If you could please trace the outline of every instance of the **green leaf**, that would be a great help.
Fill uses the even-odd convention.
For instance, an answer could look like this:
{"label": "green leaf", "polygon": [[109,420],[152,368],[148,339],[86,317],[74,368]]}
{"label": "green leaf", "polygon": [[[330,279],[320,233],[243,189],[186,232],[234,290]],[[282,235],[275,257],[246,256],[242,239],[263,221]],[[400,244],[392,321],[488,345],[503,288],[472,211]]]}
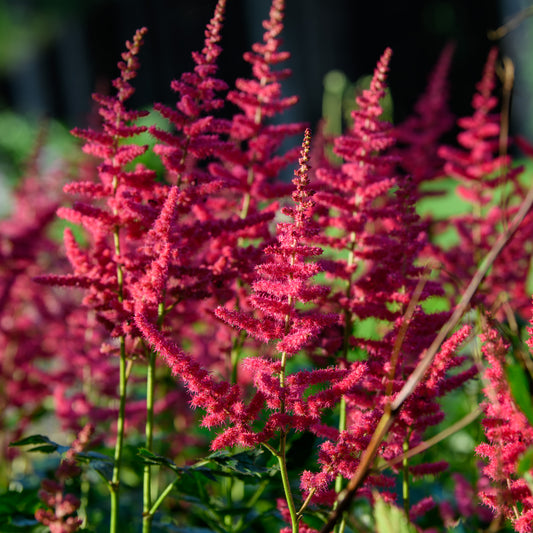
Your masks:
{"label": "green leaf", "polygon": [[215,452],[209,455],[206,459],[219,465],[224,471],[237,474],[243,476],[250,476],[261,477],[266,474],[270,474],[277,471],[277,467],[266,467],[258,464],[258,460],[263,453],[263,449],[255,449],[251,450],[247,450],[233,454],[225,450]]}
{"label": "green leaf", "polygon": [[374,507],[374,513],[377,533],[416,533],[417,530],[413,524],[409,522],[402,510],[392,505],[386,504],[382,498],[378,497]]}
{"label": "green leaf", "polygon": [[32,452],[38,452],[50,454],[56,452],[62,454],[68,451],[69,447],[63,446],[50,440],[48,437],[42,435],[36,434],[11,443],[9,446],[19,446],[36,445],[27,451]]}
{"label": "green leaf", "polygon": [[195,472],[201,473],[211,480],[216,480],[213,474],[217,474],[213,470],[205,466],[205,461],[201,461],[194,465],[181,467],[177,465],[171,460],[165,457],[153,453],[145,448],[138,448],[137,455],[142,458],[144,464],[149,465],[154,465],[163,466],[169,468],[178,474],[189,474]]}
{"label": "green leaf", "polygon": [[137,455],[142,458],[144,464],[149,465],[153,465],[166,466],[173,469],[178,468],[173,461],[167,458],[153,453],[145,448],[139,448],[137,451]]}
{"label": "green leaf", "polygon": [[533,425],[533,407],[529,385],[527,376],[525,372],[519,364],[515,363],[507,366],[506,373],[512,395],[517,405],[527,418],[529,423]]}

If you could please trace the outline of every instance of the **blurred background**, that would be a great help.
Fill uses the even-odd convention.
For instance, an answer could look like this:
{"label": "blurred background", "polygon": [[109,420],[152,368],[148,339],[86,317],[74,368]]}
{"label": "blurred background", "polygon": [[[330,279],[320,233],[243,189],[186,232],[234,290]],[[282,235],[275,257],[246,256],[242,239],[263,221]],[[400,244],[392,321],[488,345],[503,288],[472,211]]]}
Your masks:
{"label": "blurred background", "polygon": [[[172,104],[176,100],[169,86],[170,81],[193,67],[190,52],[202,48],[204,26],[212,16],[216,0],[24,0],[0,0],[0,171],[11,164],[17,150],[31,150],[27,138],[34,124],[43,118],[52,119],[56,129],[87,125],[92,108],[91,93],[96,90],[106,92],[117,73],[116,65],[125,43],[139,26],[147,26],[149,30],[141,56],[142,68],[135,84],[137,90],[132,105],[145,107],[156,101]],[[455,41],[456,49],[450,78],[452,111],[459,116],[468,114],[475,83],[479,80],[488,49],[494,44],[486,35],[520,11],[531,7],[529,2],[518,0],[414,0],[408,2],[385,0],[360,2],[356,0],[287,0],[283,49],[291,52],[292,77],[286,84],[286,94],[299,94],[301,99],[287,120],[307,121],[313,126],[322,115],[323,78],[330,70],[339,70],[352,82],[371,73],[385,47],[390,46],[394,52],[389,81],[394,107],[393,122],[403,121],[424,88],[430,71],[446,42]],[[238,76],[249,76],[249,66],[242,59],[242,53],[263,36],[261,21],[268,16],[270,0],[228,0],[222,45],[224,49],[220,62],[220,76],[230,83]],[[533,18],[528,17],[498,43],[515,64],[516,75],[512,129],[533,137],[533,115],[529,96],[533,78],[533,66],[529,58],[532,48]]]}

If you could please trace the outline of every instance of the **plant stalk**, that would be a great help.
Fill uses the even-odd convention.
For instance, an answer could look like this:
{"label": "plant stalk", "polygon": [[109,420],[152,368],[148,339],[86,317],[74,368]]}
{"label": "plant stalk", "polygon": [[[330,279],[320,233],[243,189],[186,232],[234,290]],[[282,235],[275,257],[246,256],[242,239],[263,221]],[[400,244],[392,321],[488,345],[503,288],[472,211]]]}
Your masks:
{"label": "plant stalk", "polygon": [[114,463],[111,483],[110,486],[111,506],[110,527],[110,533],[117,533],[119,502],[120,474],[124,437],[126,398],[126,387],[127,383],[126,370],[126,359],[125,340],[124,336],[120,336],[120,355],[119,378],[119,411],[117,421],[117,434],[114,455]]}
{"label": "plant stalk", "polygon": [[[154,350],[150,350],[147,372],[146,385],[146,414],[145,437],[145,446],[148,451],[153,452],[154,405],[155,389],[156,353]],[[145,464],[143,474],[143,520],[142,533],[150,533],[153,519],[153,513],[151,512],[152,504],[152,465]],[[164,319],[165,311],[164,301],[161,301],[158,306],[158,326],[161,327]]]}
{"label": "plant stalk", "polygon": [[[156,354],[154,350],[150,350],[149,360],[147,370],[146,416],[145,437],[145,446],[148,451],[152,452],[153,446],[154,400],[154,386]],[[143,474],[143,508],[142,533],[150,533],[153,516],[150,511],[152,504],[152,500],[151,485],[152,481],[151,472],[151,465],[145,464]]]}

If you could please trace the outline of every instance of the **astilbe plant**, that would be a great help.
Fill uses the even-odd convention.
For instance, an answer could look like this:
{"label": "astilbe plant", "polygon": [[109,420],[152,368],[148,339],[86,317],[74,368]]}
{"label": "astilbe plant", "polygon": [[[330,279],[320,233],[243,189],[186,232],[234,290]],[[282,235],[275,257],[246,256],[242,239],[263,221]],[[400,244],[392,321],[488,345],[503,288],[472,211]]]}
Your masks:
{"label": "astilbe plant", "polygon": [[[506,152],[508,146],[502,144],[498,100],[495,95],[498,48],[492,48],[488,56],[481,81],[477,85],[477,91],[472,100],[473,116],[458,119],[458,126],[462,129],[457,138],[460,147],[441,146],[438,154],[445,160],[444,173],[458,180],[456,194],[469,204],[469,212],[453,217],[452,221],[460,241],[439,256],[457,291],[460,291],[494,241],[494,228],[505,226],[519,207],[512,200],[524,196],[524,187],[519,180],[523,167],[512,167],[512,159]],[[526,316],[529,304],[526,288],[530,257],[528,251],[531,222],[528,220],[499,258],[478,296],[478,301],[494,313],[501,313],[513,323],[513,311]],[[512,300],[514,309],[510,311],[508,301]]]}
{"label": "astilbe plant", "polygon": [[244,217],[261,209],[258,203],[262,200],[275,198],[281,194],[291,192],[288,188],[280,184],[276,179],[284,168],[298,158],[298,148],[294,147],[281,156],[277,153],[286,138],[301,133],[305,125],[298,123],[273,123],[273,118],[295,105],[298,100],[298,96],[282,97],[282,81],[291,75],[289,68],[279,68],[290,56],[289,52],[280,50],[285,5],[283,0],[273,0],[270,9],[269,18],[263,22],[264,29],[263,42],[253,44],[252,51],[244,53],[244,59],[251,65],[253,77],[249,79],[240,78],[236,80],[236,88],[228,92],[227,99],[241,111],[233,114],[230,126],[229,139],[234,144],[234,149],[220,153],[221,164],[211,164],[211,173],[227,180],[236,193],[235,198],[241,203],[233,207],[240,210],[240,216]]}
{"label": "astilbe plant", "polygon": [[[337,473],[336,493],[342,489],[342,476],[349,479],[358,467],[360,457],[394,393],[398,391],[417,364],[419,355],[432,341],[449,314],[445,313],[427,315],[420,304],[430,297],[444,294],[438,283],[432,281],[417,262],[427,243],[425,227],[415,212],[416,186],[412,178],[393,174],[396,156],[390,155],[395,143],[395,136],[390,124],[379,119],[382,112],[380,100],[385,94],[385,80],[391,53],[388,48],[378,63],[369,88],[357,97],[358,108],[353,113],[354,123],[351,130],[334,141],[334,153],[344,159],[339,169],[325,168],[317,170],[317,178],[326,185],[316,197],[319,202],[332,208],[336,216],[319,216],[320,223],[337,231],[321,241],[333,248],[346,251],[348,259],[325,263],[337,287],[328,304],[343,315],[337,351],[341,366],[350,368],[353,364],[353,349],[366,351],[368,372],[358,387],[344,396],[341,402],[339,430],[333,439],[323,442],[319,459],[323,470],[318,474],[306,473],[301,486],[319,501],[331,501],[335,494],[324,490]],[[388,462],[421,442],[426,429],[441,421],[444,415],[435,399],[463,383],[476,373],[474,366],[453,378],[446,377],[446,370],[461,365],[465,359],[453,356],[453,349],[445,351],[431,372],[437,373],[420,385],[400,413],[387,438],[387,446],[379,453]],[[410,465],[403,462],[404,487],[408,487],[409,477],[438,472],[446,467],[445,463]],[[377,340],[364,339],[357,335],[357,322],[371,318],[379,320],[384,330]],[[362,493],[370,496],[370,486],[393,488],[394,480],[381,475],[371,475]],[[411,518],[429,507],[429,500],[411,510]],[[456,340],[456,348],[467,335],[464,331]],[[409,501],[409,494],[404,490],[404,503]]]}
{"label": "astilbe plant", "polygon": [[516,404],[507,380],[505,370],[506,365],[505,361],[508,348],[495,329],[487,326],[482,338],[484,344],[482,349],[487,366],[483,374],[485,400],[483,406],[485,417],[483,421],[483,427],[488,442],[478,445],[475,452],[487,461],[482,471],[490,480],[490,485],[480,492],[480,499],[493,510],[497,517],[511,520],[516,531],[520,533],[528,533],[533,531],[533,496],[527,482],[518,472],[518,463],[520,458],[533,443],[533,428],[525,415]]}
{"label": "astilbe plant", "polygon": [[[67,275],[54,243],[45,233],[56,207],[31,180],[21,186],[14,215],[1,225],[0,320],[1,373],[8,385],[1,395],[4,410],[20,418],[15,438],[32,422],[40,403],[52,396],[59,427],[80,435],[51,480],[43,481],[36,518],[55,532],[100,527],[104,520],[89,512],[86,526],[77,516],[69,480],[79,475],[78,459],[103,476],[110,495],[110,533],[137,523],[143,532],[184,526],[239,532],[280,527],[285,532],[383,530],[383,520],[422,530],[438,513],[428,513],[438,502],[442,522],[448,527],[456,517],[484,520],[472,493],[477,482],[480,500],[519,532],[531,531],[531,493],[518,462],[532,444],[530,422],[518,406],[504,368],[511,349],[494,333],[499,320],[525,310],[530,221],[517,230],[533,200],[520,183],[503,144],[495,90],[496,50],[491,52],[473,104],[474,115],[460,120],[459,148],[436,146],[451,122],[446,106],[446,76],[453,48],[446,47],[412,118],[395,127],[382,119],[391,49],[384,50],[368,88],[358,95],[351,128],[331,141],[340,163],[329,162],[315,138],[316,172],[311,172],[311,133],[306,129],[302,145],[283,151],[283,142],[304,130],[304,124],[281,123],[283,113],[297,103],[297,96],[283,96],[282,82],[291,72],[282,66],[290,54],[280,49],[285,6],[283,0],[272,1],[263,39],[243,56],[253,71],[250,79],[237,79],[234,90],[217,77],[226,0],[218,0],[200,51],[192,54],[193,68],[170,83],[177,98],[175,107],[155,103],[154,109],[169,122],[170,130],[136,124],[147,113],[129,109],[145,28],[138,30],[123,56],[111,95],[94,95],[103,128],[74,129],[92,160],[79,165],[77,179],[64,190],[80,199],[57,213],[77,228],[64,231],[64,248],[73,273]],[[485,442],[476,451],[486,462],[478,479],[470,472],[448,472],[448,460],[439,451],[423,456],[429,432],[449,418],[440,402],[445,395],[455,396],[483,365]],[[429,239],[448,222],[421,220],[416,211],[426,183],[445,173],[463,182],[456,192],[472,206],[472,213],[453,219],[460,243],[444,250]],[[486,307],[495,308],[481,351],[487,362],[469,362],[475,328],[459,319],[473,302],[480,324]],[[412,478],[455,480],[455,506],[411,491]],[[135,161],[150,149],[138,143],[137,134],[148,132],[157,140],[153,151],[163,162],[160,175]],[[93,439],[114,457],[79,452],[88,438],[86,422],[96,425]],[[44,436],[35,436],[18,444],[38,442],[40,451],[59,448]],[[299,158],[292,185],[281,180],[285,168]],[[376,524],[366,525],[357,518],[364,507],[371,508]],[[143,425],[145,442],[134,459],[128,445],[138,446]],[[447,299],[445,311],[431,311],[432,301]],[[451,278],[467,291],[446,292]],[[39,286],[28,280],[43,268],[55,273],[38,276]],[[438,276],[436,258],[453,278]],[[492,264],[482,294],[473,295]],[[347,512],[353,496],[361,498],[353,512]],[[498,189],[507,186],[503,201],[498,204]],[[133,511],[142,493],[142,510]],[[254,490],[245,482],[258,477]]]}
{"label": "astilbe plant", "polygon": [[[114,413],[117,420],[113,476],[109,483],[111,498],[111,531],[116,530],[118,519],[118,498],[123,445],[126,420],[133,423],[136,408],[141,407],[142,412],[146,411],[145,403],[126,402],[128,369],[136,350],[136,331],[133,321],[137,296],[136,288],[145,274],[146,266],[152,262],[152,255],[142,255],[141,238],[149,229],[158,215],[157,206],[168,188],[157,185],[155,172],[138,165],[130,171],[129,166],[149,147],[128,143],[129,139],[148,129],[133,123],[147,112],[128,110],[126,106],[134,91],[130,81],[136,76],[139,65],[138,56],[147,29],[138,30],[119,63],[120,76],[112,82],[117,95],[109,96],[97,94],[92,96],[99,105],[103,131],[75,129],[73,134],[86,140],[82,150],[101,160],[96,170],[97,180],[73,182],[65,186],[66,192],[88,198],[86,202],[76,202],[72,208],[59,208],[58,214],[72,223],[79,224],[88,232],[90,248],[86,250],[77,243],[71,230],[65,230],[65,245],[68,258],[74,270],[73,274],[40,276],[39,281],[47,284],[84,287],[87,291],[82,303],[107,329],[111,338],[117,339],[117,343],[104,343],[100,349],[100,357],[119,356],[119,371],[105,370],[104,375],[115,375],[115,398],[118,390],[119,408]],[[89,347],[86,364],[97,367],[91,360],[95,355]],[[154,409],[153,398],[149,405],[150,413]],[[139,355],[146,357],[146,352],[142,351]]]}
{"label": "astilbe plant", "polygon": [[[165,179],[179,188],[178,205],[171,237],[174,256],[170,270],[170,285],[166,291],[167,299],[173,299],[175,306],[171,320],[176,339],[186,337],[196,353],[203,352],[204,365],[230,366],[222,355],[226,351],[220,346],[225,342],[218,337],[195,331],[194,324],[201,320],[207,324],[212,320],[212,308],[235,297],[235,279],[242,280],[249,274],[255,255],[255,246],[242,246],[243,238],[259,236],[265,238],[269,235],[265,223],[273,218],[272,211],[239,216],[228,202],[232,195],[227,193],[235,184],[235,180],[214,171],[216,164],[226,153],[235,151],[234,141],[230,139],[231,121],[217,117],[226,101],[219,95],[227,89],[226,83],[215,77],[218,69],[217,60],[222,50],[219,45],[226,1],[217,2],[214,15],[205,32],[204,49],[193,54],[194,70],[183,74],[171,83],[171,87],[180,96],[175,109],[159,104],[154,107],[171,122],[174,131],[168,132],[151,126],[150,133],[159,141],[154,149],[161,159],[165,169]],[[194,300],[194,312],[189,304]]]}
{"label": "astilbe plant", "polygon": [[150,131],[160,143],[154,147],[154,151],[161,157],[167,172],[167,177],[179,186],[183,183],[189,184],[208,181],[212,181],[207,173],[198,168],[198,162],[228,147],[220,138],[220,134],[229,131],[229,121],[214,117],[213,113],[220,110],[224,105],[224,99],[217,95],[222,91],[226,91],[228,87],[224,81],[215,77],[218,69],[217,60],[223,49],[219,46],[226,1],[220,0],[217,4],[213,18],[206,29],[204,47],[201,51],[192,53],[195,64],[194,71],[181,74],[180,80],[174,80],[170,87],[181,96],[174,109],[158,103],[153,107],[172,123],[176,131],[170,132],[151,126]]}
{"label": "astilbe plant", "polygon": [[[350,371],[332,368],[298,372],[287,376],[287,360],[298,352],[317,336],[324,327],[336,321],[337,317],[312,310],[300,310],[296,305],[321,300],[325,294],[325,287],[309,285],[308,280],[319,272],[318,264],[305,261],[322,253],[322,249],[305,244],[316,234],[317,228],[313,226],[310,217],[313,204],[308,175],[309,167],[310,133],[308,129],[304,138],[299,168],[293,181],[297,188],[292,196],[296,206],[281,210],[284,214],[293,218],[292,222],[278,224],[277,243],[266,248],[265,253],[271,258],[256,268],[259,278],[252,285],[254,293],[250,297],[250,305],[262,313],[261,319],[241,312],[218,308],[216,312],[217,316],[235,327],[241,328],[264,342],[276,340],[276,349],[280,355],[279,359],[273,361],[263,358],[245,359],[242,364],[253,371],[254,385],[258,391],[252,401],[263,400],[272,412],[267,421],[258,442],[268,442],[275,433],[279,433],[279,446],[275,448],[268,444],[269,449],[279,460],[290,518],[293,532],[298,530],[299,515],[296,510],[288,478],[286,462],[286,440],[288,431],[291,427],[301,431],[309,429],[321,436],[323,431],[320,416],[323,409],[333,407],[339,395],[351,389],[360,378],[363,372],[364,365],[354,365]],[[305,396],[306,388],[328,380],[333,386],[328,390]],[[232,440],[217,440],[213,444],[233,444]]]}

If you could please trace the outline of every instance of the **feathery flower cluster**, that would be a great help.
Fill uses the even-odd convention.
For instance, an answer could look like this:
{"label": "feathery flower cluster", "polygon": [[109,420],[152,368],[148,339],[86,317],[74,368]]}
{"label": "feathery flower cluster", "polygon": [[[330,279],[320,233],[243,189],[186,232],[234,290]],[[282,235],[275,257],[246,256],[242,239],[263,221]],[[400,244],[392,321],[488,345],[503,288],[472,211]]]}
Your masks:
{"label": "feathery flower cluster", "polygon": [[476,453],[488,461],[482,471],[491,479],[491,486],[480,493],[481,500],[497,514],[511,520],[516,531],[520,533],[531,533],[533,529],[533,497],[526,481],[517,475],[518,459],[533,443],[533,428],[522,411],[517,407],[511,393],[505,374],[505,359],[508,348],[495,330],[491,328],[483,335],[483,352],[488,365],[483,375],[485,382],[484,390],[485,400],[483,406],[485,413],[483,424],[486,437],[488,442],[480,444],[476,449]]}
{"label": "feathery flower cluster", "polygon": [[[139,66],[138,55],[146,29],[138,30],[119,64],[120,76],[114,80],[113,85],[117,91],[116,96],[93,95],[94,100],[100,105],[99,112],[103,119],[103,132],[77,129],[73,130],[74,135],[85,139],[84,151],[103,160],[97,169],[99,182],[87,181],[75,182],[65,187],[66,192],[85,196],[93,200],[93,204],[77,201],[72,208],[59,208],[58,215],[73,223],[82,225],[92,239],[92,249],[86,252],[77,244],[70,230],[65,231],[65,247],[74,271],[72,275],[41,276],[40,281],[56,285],[79,286],[89,290],[83,302],[87,307],[96,311],[99,320],[106,324],[115,336],[127,334],[134,303],[129,293],[129,286],[142,267],[132,243],[146,231],[154,218],[154,213],[141,208],[143,201],[148,198],[147,193],[155,188],[155,173],[140,166],[132,170],[126,170],[127,165],[147,150],[147,146],[120,143],[146,130],[143,126],[130,124],[148,113],[127,110],[125,104],[135,91],[129,81],[135,77]],[[101,207],[95,204],[104,199],[108,200]]]}
{"label": "feathery flower cluster", "polygon": [[[325,314],[312,309],[301,309],[297,306],[322,299],[328,289],[324,287],[310,284],[310,279],[320,271],[318,264],[307,260],[322,254],[320,248],[305,244],[317,233],[310,217],[313,204],[308,175],[309,169],[310,131],[306,129],[298,169],[293,180],[296,190],[291,194],[296,206],[283,208],[282,213],[294,220],[278,224],[277,242],[264,249],[269,259],[256,267],[257,279],[252,285],[253,293],[249,299],[250,306],[260,313],[260,318],[241,311],[234,311],[219,307],[214,311],[217,317],[234,327],[244,330],[250,335],[265,343],[276,340],[276,348],[281,356],[280,360],[274,361],[264,358],[244,359],[243,366],[252,371],[254,387],[258,390],[251,403],[265,402],[272,412],[262,432],[262,439],[269,440],[278,428],[292,427],[302,431],[319,421],[320,411],[326,407],[332,407],[338,393],[342,393],[343,387],[350,388],[362,375],[362,364],[352,371],[349,378],[347,371],[332,369],[301,371],[286,377],[286,361],[311,342],[323,328],[337,320],[337,315]],[[330,389],[305,397],[305,391],[313,384],[342,381]],[[223,440],[219,437],[213,442],[218,446],[235,444],[228,439]]]}
{"label": "feathery flower cluster", "polygon": [[[459,237],[459,243],[439,255],[445,269],[459,284],[458,290],[471,278],[481,259],[493,244],[496,237],[494,229],[506,224],[516,212],[517,206],[508,202],[511,197],[521,197],[526,193],[518,179],[523,170],[522,166],[511,168],[511,157],[501,152],[500,139],[500,115],[497,111],[498,100],[494,93],[496,85],[496,63],[499,50],[492,48],[488,56],[481,81],[477,85],[477,92],[472,99],[473,116],[460,118],[457,123],[463,130],[457,137],[460,148],[441,146],[438,153],[445,161],[444,172],[458,180],[456,194],[472,206],[470,212],[453,218],[453,223]],[[507,301],[512,300],[515,311],[525,314],[529,307],[526,285],[529,268],[529,257],[524,251],[529,247],[531,222],[529,218],[498,260],[477,297],[479,302],[495,313],[500,310],[503,303],[505,315],[510,316]],[[500,189],[501,195],[495,196],[496,189]]]}
{"label": "feathery flower cluster", "polygon": [[0,384],[0,460],[5,460],[14,450],[7,450],[9,442],[20,437],[27,427],[42,411],[42,404],[61,381],[59,365],[53,363],[61,349],[61,342],[68,334],[66,319],[78,303],[68,295],[56,293],[50,288],[43,288],[33,283],[32,278],[44,270],[61,266],[64,261],[57,245],[48,236],[60,198],[60,191],[64,174],[40,170],[37,159],[42,148],[39,144],[27,167],[24,179],[13,193],[13,211],[10,217],[0,221]]}
{"label": "feathery flower cluster", "polygon": [[244,53],[244,58],[252,67],[253,78],[249,79],[240,78],[236,80],[236,89],[228,92],[227,99],[242,111],[233,115],[229,138],[236,148],[220,154],[223,164],[214,164],[211,169],[215,176],[228,180],[234,190],[242,193],[241,216],[258,211],[258,201],[275,198],[282,194],[287,194],[290,189],[282,186],[274,181],[285,167],[297,159],[298,148],[291,149],[284,154],[278,155],[277,152],[286,138],[301,133],[304,128],[304,124],[292,123],[271,124],[266,122],[296,104],[298,96],[283,97],[281,82],[292,74],[289,68],[274,69],[288,59],[290,54],[279,49],[282,42],[280,36],[282,30],[285,4],[283,0],[273,0],[270,8],[269,19],[262,22],[265,30],[262,43],[254,43],[252,51]]}
{"label": "feathery flower cluster", "polygon": [[[282,82],[291,72],[281,66],[290,55],[281,49],[285,1],[272,0],[263,40],[243,56],[252,69],[251,79],[238,79],[232,91],[217,75],[226,0],[218,0],[201,49],[191,55],[195,66],[170,83],[178,98],[175,107],[153,106],[169,123],[171,131],[136,124],[147,113],[128,109],[146,28],[138,30],[122,56],[112,96],[94,95],[102,119],[102,131],[75,128],[73,134],[85,140],[83,150],[98,162],[79,167],[79,180],[63,188],[81,200],[57,210],[59,216],[85,229],[85,244],[71,228],[64,232],[64,244],[73,274],[38,276],[45,288],[29,284],[43,257],[55,271],[64,271],[45,232],[57,204],[23,205],[41,199],[27,180],[12,220],[0,223],[0,376],[8,383],[0,394],[0,409],[16,408],[21,432],[39,404],[52,396],[62,428],[78,432],[88,421],[116,442],[112,476],[109,480],[112,533],[119,516],[119,492],[125,493],[123,448],[141,426],[145,426],[144,464],[131,463],[143,469],[143,531],[148,531],[164,495],[180,482],[180,460],[155,456],[155,434],[162,434],[173,452],[206,434],[171,435],[193,422],[193,409],[201,409],[201,426],[213,431],[209,444],[217,453],[201,463],[200,471],[226,447],[265,448],[277,459],[286,500],[278,502],[279,514],[292,526],[281,531],[314,532],[303,513],[310,505],[344,506],[344,482],[363,470],[370,448],[386,470],[367,470],[351,492],[374,503],[376,494],[395,508],[399,503],[398,477],[402,476],[405,516],[414,523],[436,504],[431,496],[409,503],[410,479],[444,472],[447,462],[410,458],[415,447],[425,448],[426,431],[446,419],[439,399],[462,386],[478,372],[464,349],[475,333],[469,325],[458,328],[440,347],[423,376],[412,382],[426,351],[452,311],[429,312],[433,297],[446,298],[444,284],[423,266],[424,254],[439,258],[460,283],[467,282],[498,236],[494,229],[514,215],[525,192],[503,146],[495,90],[496,50],[491,51],[473,102],[474,116],[460,119],[459,148],[436,146],[451,124],[446,80],[453,49],[446,46],[412,117],[396,128],[382,119],[391,51],[388,47],[377,63],[369,88],[357,96],[351,130],[333,139],[333,150],[341,164],[327,161],[322,141],[314,145],[318,171],[311,175],[311,132],[306,128],[301,146],[282,153],[282,142],[304,130],[303,124],[277,123],[279,116],[297,102],[297,96],[283,97]],[[510,519],[517,532],[533,532],[533,498],[527,483],[516,474],[519,456],[533,444],[533,429],[512,398],[503,368],[508,347],[491,329],[485,334],[485,431],[488,442],[477,447],[477,453],[489,460],[483,471],[493,485],[479,490],[481,499],[499,516]],[[484,294],[475,303],[504,309],[508,318],[525,307],[532,214],[490,271]],[[444,173],[461,181],[456,193],[472,205],[472,213],[453,219],[460,243],[442,251],[428,236],[429,221],[422,221],[415,210],[422,184]],[[80,473],[75,461],[90,437],[87,425],[61,464],[54,481],[43,481],[40,496],[47,508],[38,510],[35,517],[53,531],[69,533],[80,528],[77,499],[65,493],[69,481]],[[149,130],[164,168],[162,177],[135,161],[150,148],[137,144],[136,135]],[[473,504],[473,482],[457,477],[456,508],[465,517],[482,514]],[[304,431],[314,447],[305,466],[291,465],[291,448]],[[168,466],[178,475],[158,497],[150,461]],[[299,469],[302,501],[298,512],[290,476]],[[83,288],[83,308],[75,307],[73,292],[56,290],[57,285]],[[299,159],[291,185],[279,179],[286,165]],[[269,224],[290,191],[293,202],[280,209],[275,235]],[[455,518],[455,510],[442,504],[441,515],[447,525]],[[507,184],[510,200],[497,205],[498,189]],[[146,387],[141,386],[137,360],[147,364]],[[228,102],[234,106],[232,118],[220,118],[221,112]],[[376,449],[376,429],[390,424]],[[366,323],[376,328],[370,338],[361,331]],[[116,417],[116,435],[107,429],[111,418]],[[164,409],[167,415],[161,425],[154,415]],[[323,274],[329,286],[315,283],[316,275]],[[187,512],[195,507],[195,498],[188,499]],[[446,301],[453,308],[455,294]]]}
{"label": "feathery flower cluster", "polygon": [[222,50],[219,44],[226,0],[218,0],[214,15],[205,32],[205,41],[203,50],[192,54],[196,66],[193,72],[183,73],[180,79],[172,81],[171,88],[181,96],[175,109],[157,103],[153,107],[174,125],[177,133],[170,133],[155,127],[150,127],[150,133],[163,144],[155,145],[154,150],[161,158],[171,180],[179,186],[182,182],[193,183],[208,181],[213,179],[194,163],[203,160],[208,156],[228,148],[227,144],[220,140],[219,134],[229,131],[229,121],[213,117],[212,113],[224,107],[224,99],[217,97],[218,92],[227,90],[228,86],[225,82],[215,77],[218,68],[216,62]]}
{"label": "feathery flower cluster", "polygon": [[[338,473],[349,479],[359,464],[359,458],[393,394],[399,390],[418,362],[420,354],[431,344],[438,329],[448,317],[448,313],[425,314],[420,304],[429,297],[444,294],[436,281],[426,280],[417,298],[412,316],[406,317],[407,309],[424,275],[422,267],[416,264],[428,241],[423,225],[415,211],[416,185],[413,179],[401,175],[393,176],[394,166],[399,158],[391,153],[396,141],[391,125],[379,119],[382,113],[380,100],[385,94],[386,78],[391,52],[388,48],[378,63],[369,89],[357,98],[358,109],[353,112],[354,124],[351,131],[335,140],[334,152],[345,161],[338,169],[322,168],[317,171],[317,178],[327,186],[317,194],[317,201],[338,213],[336,217],[320,215],[320,222],[328,227],[344,230],[340,235],[321,239],[330,247],[344,250],[349,253],[347,262],[338,260],[328,269],[331,275],[342,280],[344,286],[329,301],[344,316],[343,346],[340,352],[344,366],[351,368],[348,355],[354,347],[363,348],[368,355],[368,371],[360,386],[346,395],[347,425],[322,444],[319,459],[323,471],[314,475],[308,472],[302,477],[302,488],[307,491],[316,490],[320,499],[331,502],[333,492],[324,492],[327,484]],[[405,446],[414,447],[420,443],[427,428],[440,422],[445,416],[435,398],[461,385],[476,373],[474,366],[451,378],[445,374],[447,370],[462,365],[464,358],[452,356],[468,335],[463,331],[456,335],[454,342],[440,353],[428,377],[405,404],[389,434],[386,447],[380,453],[386,461],[403,454]],[[356,320],[371,318],[382,320],[388,327],[378,340],[361,339],[354,335],[353,327]],[[414,476],[438,472],[446,468],[446,462],[431,464],[409,465],[409,471]],[[367,477],[367,486],[392,487],[393,481],[381,475]],[[428,509],[427,501],[417,509]]]}

